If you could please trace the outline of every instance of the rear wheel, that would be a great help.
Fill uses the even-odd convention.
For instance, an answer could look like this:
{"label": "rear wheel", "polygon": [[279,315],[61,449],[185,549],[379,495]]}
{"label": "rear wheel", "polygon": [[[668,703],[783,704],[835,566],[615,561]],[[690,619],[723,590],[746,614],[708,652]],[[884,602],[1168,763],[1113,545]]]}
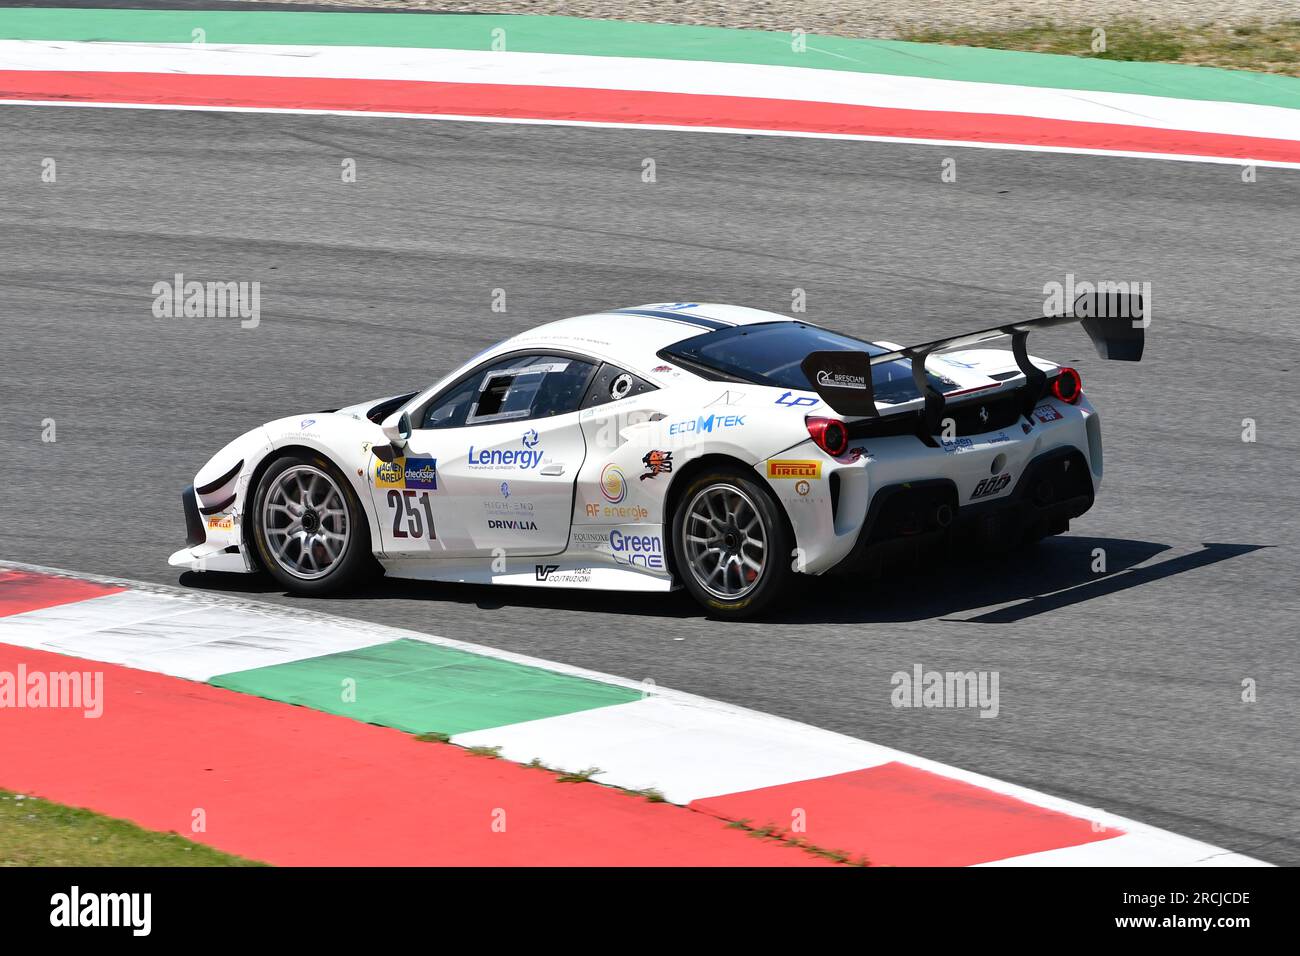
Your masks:
{"label": "rear wheel", "polygon": [[693,477],[680,499],[672,521],[674,557],[680,579],[696,600],[710,610],[727,617],[742,618],[758,613],[780,598],[791,578],[791,538],[776,504],[766,490],[740,469],[720,468]]}
{"label": "rear wheel", "polygon": [[356,582],[371,565],[372,557],[367,519],[352,488],[334,466],[321,457],[293,455],[278,460],[269,467],[258,484],[252,511],[254,545],[262,564],[277,581],[292,592],[315,595],[329,593]]}

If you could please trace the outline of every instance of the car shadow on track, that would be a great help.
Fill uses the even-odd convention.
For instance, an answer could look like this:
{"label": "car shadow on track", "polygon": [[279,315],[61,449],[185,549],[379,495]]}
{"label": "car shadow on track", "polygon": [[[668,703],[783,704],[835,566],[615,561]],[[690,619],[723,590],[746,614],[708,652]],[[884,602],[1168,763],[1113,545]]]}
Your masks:
{"label": "car shadow on track", "polygon": [[[1029,549],[1002,556],[947,560],[930,566],[891,573],[873,583],[832,575],[801,580],[798,599],[754,620],[780,624],[823,623],[861,624],[942,620],[1005,625],[1218,563],[1267,547],[1260,545],[1210,543],[1161,558],[1173,549],[1167,544],[1116,538],[1065,536],[1050,538]],[[365,586],[333,597],[304,599],[304,605],[326,612],[335,601],[347,602],[355,612],[358,602],[404,600],[472,605],[487,612],[509,607],[679,619],[709,617],[684,591],[653,594],[440,583],[379,578]],[[209,592],[285,595],[284,590],[267,574],[184,573],[180,585]]]}

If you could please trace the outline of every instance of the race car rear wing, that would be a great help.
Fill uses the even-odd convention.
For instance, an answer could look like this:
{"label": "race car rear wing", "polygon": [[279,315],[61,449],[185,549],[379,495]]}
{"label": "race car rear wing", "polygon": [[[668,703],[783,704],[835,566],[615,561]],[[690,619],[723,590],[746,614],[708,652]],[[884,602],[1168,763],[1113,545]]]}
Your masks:
{"label": "race car rear wing", "polygon": [[1070,314],[1025,320],[910,346],[874,356],[860,351],[816,351],[803,358],[801,368],[821,398],[835,411],[844,416],[877,417],[881,414],[875,403],[871,367],[902,359],[911,359],[913,380],[924,401],[923,410],[896,413],[918,415],[917,436],[933,446],[947,400],[930,385],[925,368],[927,357],[938,351],[978,345],[1005,336],[1011,336],[1013,356],[1026,381],[1019,389],[1023,413],[1027,416],[1047,392],[1048,376],[1028,359],[1027,342],[1030,331],[1080,322],[1102,358],[1123,361],[1140,361],[1143,352],[1146,318],[1141,295],[1080,294]]}

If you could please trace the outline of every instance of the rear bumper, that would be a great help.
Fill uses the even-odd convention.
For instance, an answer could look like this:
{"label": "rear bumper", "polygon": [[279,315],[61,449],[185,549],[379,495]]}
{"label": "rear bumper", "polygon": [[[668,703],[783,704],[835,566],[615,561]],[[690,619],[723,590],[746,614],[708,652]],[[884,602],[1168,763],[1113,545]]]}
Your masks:
{"label": "rear bumper", "polygon": [[1083,514],[1093,506],[1095,489],[1087,458],[1077,447],[1061,446],[1035,457],[1021,474],[1012,492],[992,501],[959,507],[958,486],[950,479],[935,479],[882,486],[874,495],[855,544],[847,556],[831,569],[833,573],[877,573],[932,553],[957,548],[1009,548],[1027,540],[1068,530],[1070,520]]}

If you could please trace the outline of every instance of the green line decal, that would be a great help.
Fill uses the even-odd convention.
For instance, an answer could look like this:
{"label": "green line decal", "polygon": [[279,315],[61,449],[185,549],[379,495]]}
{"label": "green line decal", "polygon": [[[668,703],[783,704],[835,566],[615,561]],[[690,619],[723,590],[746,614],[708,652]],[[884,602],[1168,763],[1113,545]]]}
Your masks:
{"label": "green line decal", "polygon": [[299,661],[221,675],[210,680],[215,686],[415,733],[435,732],[451,735],[640,700],[638,691],[409,639]]}
{"label": "green line decal", "polygon": [[[398,47],[588,55],[757,64],[1093,91],[1130,93],[1300,108],[1300,78],[1177,64],[1141,63],[886,40],[808,36],[805,52],[796,52],[789,33],[520,15],[445,15],[388,13],[0,8],[0,39],[237,44],[263,44]],[[990,91],[990,108],[997,105],[996,91]]]}

